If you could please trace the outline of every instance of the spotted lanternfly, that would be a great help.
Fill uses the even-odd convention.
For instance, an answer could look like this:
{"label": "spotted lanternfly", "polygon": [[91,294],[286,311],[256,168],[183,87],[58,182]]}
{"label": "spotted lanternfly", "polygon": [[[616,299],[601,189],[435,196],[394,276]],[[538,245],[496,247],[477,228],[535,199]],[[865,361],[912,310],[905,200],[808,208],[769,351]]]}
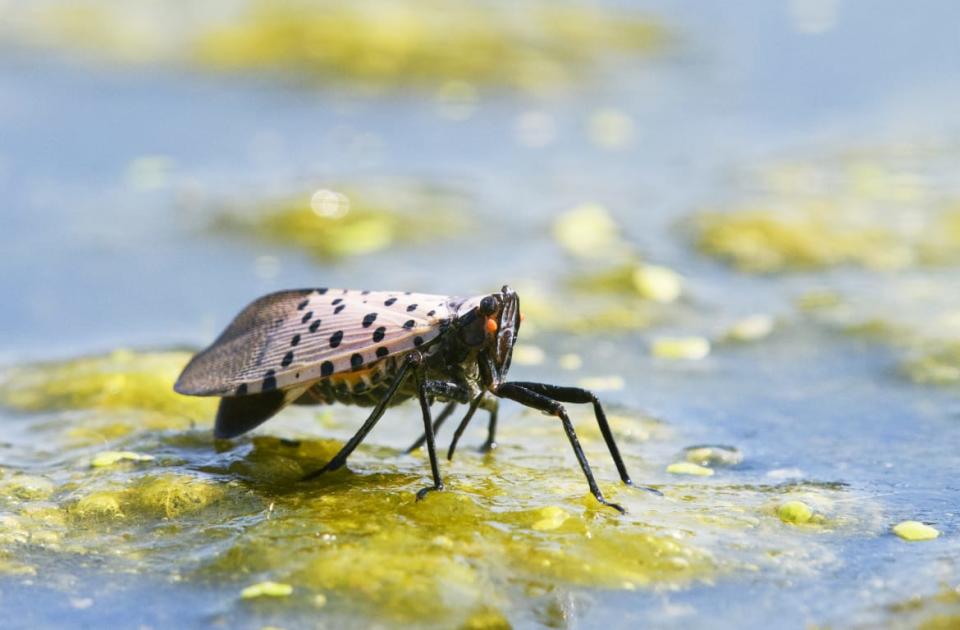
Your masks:
{"label": "spotted lanternfly", "polygon": [[[419,399],[425,434],[409,450],[426,442],[434,484],[418,492],[418,499],[443,487],[435,450],[435,432],[460,403],[469,407],[457,428],[448,451],[448,459],[453,457],[457,442],[479,407],[489,412],[488,437],[482,449],[494,448],[499,397],[509,399],[559,418],[593,495],[600,502],[623,512],[620,506],[605,500],[595,480],[563,403],[592,403],[595,417],[623,484],[632,484],[600,402],[592,392],[578,388],[505,380],[521,321],[518,295],[505,285],[499,293],[463,298],[427,294],[319,288],[276,292],[259,298],[244,309],[210,346],[192,358],[174,386],[180,394],[221,397],[213,434],[218,438],[234,438],[260,425],[289,404],[349,404],[374,407],[360,429],[324,467],[308,475],[307,479],[341,468],[383,415],[386,408],[411,398]],[[430,407],[435,400],[447,404],[433,422]]]}

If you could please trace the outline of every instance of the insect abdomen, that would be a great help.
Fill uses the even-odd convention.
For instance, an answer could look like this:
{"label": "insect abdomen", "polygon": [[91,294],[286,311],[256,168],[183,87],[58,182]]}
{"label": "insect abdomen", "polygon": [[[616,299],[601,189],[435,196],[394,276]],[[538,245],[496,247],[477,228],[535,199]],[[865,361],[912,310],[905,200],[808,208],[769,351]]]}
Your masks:
{"label": "insect abdomen", "polygon": [[[337,403],[361,406],[373,406],[382,399],[397,373],[397,361],[395,357],[389,357],[368,366],[362,370],[337,374],[316,382],[297,400],[295,404],[330,404]],[[413,395],[413,390],[408,392],[406,387],[401,387],[394,399],[394,404],[404,401]]]}

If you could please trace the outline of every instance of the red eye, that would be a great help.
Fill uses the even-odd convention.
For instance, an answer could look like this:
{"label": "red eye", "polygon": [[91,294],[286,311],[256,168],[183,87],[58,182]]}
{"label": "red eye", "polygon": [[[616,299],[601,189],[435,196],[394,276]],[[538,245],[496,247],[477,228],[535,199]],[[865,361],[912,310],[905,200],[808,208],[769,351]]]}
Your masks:
{"label": "red eye", "polygon": [[498,323],[492,318],[488,318],[485,325],[486,329],[488,333],[495,333],[498,329]]}

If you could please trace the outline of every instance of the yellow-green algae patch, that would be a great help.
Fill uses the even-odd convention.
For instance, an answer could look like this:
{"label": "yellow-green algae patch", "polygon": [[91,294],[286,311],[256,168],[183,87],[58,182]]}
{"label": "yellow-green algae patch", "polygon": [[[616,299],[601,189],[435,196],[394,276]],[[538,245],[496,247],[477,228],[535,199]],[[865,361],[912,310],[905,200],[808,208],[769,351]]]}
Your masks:
{"label": "yellow-green algae patch", "polygon": [[711,476],[716,473],[713,469],[694,463],[687,461],[677,462],[669,464],[666,468],[666,472],[678,475],[705,476]]}
{"label": "yellow-green algae patch", "polygon": [[955,385],[960,383],[960,341],[927,342],[902,363],[902,370],[912,381],[923,384],[946,385]]}
{"label": "yellow-green algae patch", "polygon": [[579,290],[594,293],[599,292],[618,293],[627,296],[634,296],[657,303],[671,303],[677,300],[682,293],[682,278],[678,273],[666,267],[642,262],[636,259],[596,271],[579,273],[571,277],[570,284]]}
{"label": "yellow-green algae patch", "polygon": [[537,90],[578,79],[604,55],[613,52],[648,53],[662,46],[666,32],[651,20],[629,12],[610,12],[587,6],[564,3],[536,2],[517,12],[495,4],[451,4],[439,2],[364,0],[347,4],[305,1],[281,3],[254,0],[235,22],[205,31],[198,39],[198,58],[203,64],[222,69],[273,69],[296,72],[318,79],[348,79],[375,85],[432,85],[453,80]]}
{"label": "yellow-green algae patch", "polygon": [[331,259],[372,253],[395,245],[416,243],[439,237],[449,237],[464,231],[465,219],[458,211],[458,200],[439,192],[400,186],[386,185],[383,189],[360,192],[341,192],[324,189],[267,201],[251,207],[237,207],[219,214],[212,225],[215,230],[241,234],[268,242],[297,247],[320,259]]}
{"label": "yellow-green algae patch", "polygon": [[119,4],[105,0],[82,0],[64,3],[26,3],[15,8],[17,29],[0,29],[0,35],[39,46],[63,48],[130,63],[169,63],[225,71],[269,71],[300,78],[303,83],[345,82],[375,89],[397,86],[433,89],[455,80],[481,86],[508,87],[537,92],[587,79],[605,58],[614,54],[646,56],[661,50],[669,39],[665,27],[637,11],[609,10],[579,3],[536,1],[520,8],[494,3],[447,3],[436,0],[356,0],[346,3],[323,0],[297,0],[279,3],[266,0],[235,0],[215,12],[178,11],[173,20],[170,5]]}
{"label": "yellow-green algae patch", "polygon": [[887,616],[884,620],[888,627],[903,628],[915,628],[919,630],[953,630],[960,627],[960,586],[942,585],[940,591],[930,595],[920,595],[914,596],[886,607]]}
{"label": "yellow-green algae patch", "polygon": [[91,461],[91,466],[96,467],[103,467],[112,466],[122,462],[147,462],[156,459],[151,455],[143,454],[130,451],[106,451],[97,454]]}
{"label": "yellow-green algae patch", "polygon": [[620,333],[645,329],[653,325],[660,316],[655,307],[660,306],[640,297],[598,294],[585,299],[574,294],[562,295],[548,295],[534,286],[522,284],[517,289],[522,298],[522,309],[524,317],[524,339],[543,331],[553,331],[589,335]]}
{"label": "yellow-green algae patch", "polygon": [[[598,504],[589,493],[562,432],[553,420],[530,412],[502,426],[500,449],[488,456],[475,452],[469,433],[454,461],[441,464],[448,490],[416,500],[416,492],[430,481],[423,452],[406,455],[371,441],[356,451],[345,469],[303,484],[302,475],[321,466],[343,445],[340,440],[314,438],[320,431],[343,437],[355,429],[341,419],[352,416],[339,407],[321,425],[311,410],[291,409],[255,436],[215,443],[207,430],[139,431],[104,439],[95,447],[69,440],[70,425],[93,412],[134,419],[171,408],[160,391],[142,398],[142,408],[124,387],[137,391],[144,385],[132,378],[109,398],[132,406],[96,409],[101,400],[94,395],[59,398],[54,406],[33,405],[45,413],[22,415],[24,422],[58,427],[56,455],[37,450],[29,474],[0,468],[0,546],[0,571],[51,578],[56,565],[47,560],[63,555],[124,575],[129,571],[175,573],[177,580],[222,585],[237,602],[242,589],[265,581],[288,585],[294,590],[280,601],[251,603],[310,609],[312,615],[446,626],[493,627],[550,609],[557,593],[580,588],[626,589],[681,588],[696,581],[721,579],[727,573],[765,568],[791,575],[801,570],[812,574],[836,562],[829,547],[808,535],[842,529],[859,532],[882,531],[873,515],[879,510],[865,497],[854,502],[835,500],[847,490],[827,487],[736,484],[737,468],[725,470],[723,483],[665,474],[657,450],[680,452],[667,425],[629,410],[610,408],[610,419],[634,478],[656,486],[664,496],[620,485],[590,409],[570,409],[605,495],[628,508],[625,516]],[[797,497],[830,517],[816,528],[786,528],[770,515],[773,506]],[[145,466],[89,466],[92,456],[111,451],[154,456]],[[394,408],[384,426],[418,427],[415,407]],[[144,355],[161,366],[174,361],[179,366],[186,355]],[[115,358],[85,359],[96,375]],[[699,459],[712,461],[710,447],[700,447]],[[143,366],[135,353],[120,363]],[[73,399],[78,409],[64,408]]]}
{"label": "yellow-green algae patch", "polygon": [[950,147],[915,147],[911,150],[877,147],[870,151],[820,156],[817,160],[771,163],[744,173],[744,198],[719,211],[703,212],[692,221],[698,249],[743,271],[761,273],[813,270],[849,265],[878,270],[897,270],[922,265],[956,264],[960,259],[960,202],[956,197],[944,196],[939,188],[937,165],[956,159]]}
{"label": "yellow-green algae patch", "polygon": [[705,358],[709,355],[711,348],[710,341],[704,337],[694,336],[687,337],[659,337],[654,339],[651,344],[651,354],[658,358],[684,360],[700,360]]}
{"label": "yellow-green algae patch", "polygon": [[287,597],[293,593],[293,586],[287,584],[268,581],[264,581],[248,586],[241,591],[241,598],[246,599],[253,599],[261,597]]}
{"label": "yellow-green algae patch", "polygon": [[192,354],[185,352],[138,352],[127,350],[117,350],[109,354],[60,362],[47,362],[8,368],[0,374],[0,404],[23,412],[42,412],[71,410],[126,411],[150,412],[170,419],[174,427],[187,427],[191,421],[208,418],[215,408],[215,402],[209,399],[185,397],[173,392],[172,385]]}
{"label": "yellow-green algae patch", "polygon": [[919,541],[932,540],[938,538],[940,533],[936,528],[917,521],[909,520],[898,523],[891,529],[897,536],[905,540],[912,541]]}
{"label": "yellow-green algae patch", "polygon": [[585,203],[564,212],[553,222],[553,237],[568,253],[581,258],[612,258],[629,253],[631,246],[623,239],[621,228],[606,207],[596,203]]}
{"label": "yellow-green algae patch", "polygon": [[777,509],[777,515],[783,522],[791,524],[805,524],[811,521],[814,515],[813,510],[805,503],[801,501],[793,500],[781,504]]}

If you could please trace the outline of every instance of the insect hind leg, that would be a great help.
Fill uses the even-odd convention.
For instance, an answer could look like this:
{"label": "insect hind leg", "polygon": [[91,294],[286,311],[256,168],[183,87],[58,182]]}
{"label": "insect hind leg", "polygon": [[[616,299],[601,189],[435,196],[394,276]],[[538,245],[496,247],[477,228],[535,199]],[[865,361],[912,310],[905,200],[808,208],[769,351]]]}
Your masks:
{"label": "insect hind leg", "polygon": [[409,354],[402,364],[394,380],[387,391],[371,412],[366,421],[333,458],[323,467],[306,475],[303,480],[313,479],[326,472],[336,470],[342,467],[351,453],[358,447],[381,418],[385,410],[406,378],[411,367],[415,365],[419,365],[422,360],[421,356],[418,352]]}

